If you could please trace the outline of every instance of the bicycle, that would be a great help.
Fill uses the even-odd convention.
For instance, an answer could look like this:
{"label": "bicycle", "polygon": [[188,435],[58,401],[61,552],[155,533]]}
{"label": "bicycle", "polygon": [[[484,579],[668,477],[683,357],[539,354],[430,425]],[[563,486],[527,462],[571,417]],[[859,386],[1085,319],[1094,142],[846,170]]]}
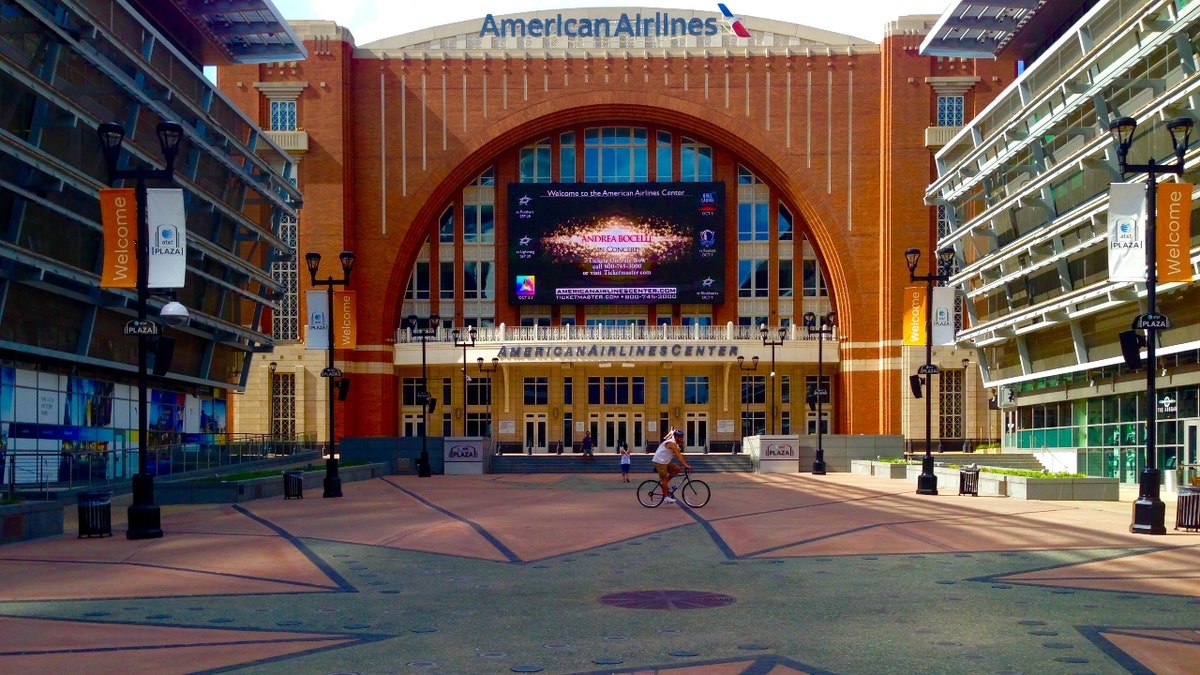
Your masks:
{"label": "bicycle", "polygon": [[[669,486],[669,496],[675,497],[677,492],[684,503],[693,508],[699,508],[708,503],[711,493],[709,486],[701,480],[690,479],[690,470],[686,469],[672,477]],[[664,496],[662,492],[660,479],[656,478],[645,481],[639,485],[637,492],[638,501],[645,507],[654,508],[663,503]]]}

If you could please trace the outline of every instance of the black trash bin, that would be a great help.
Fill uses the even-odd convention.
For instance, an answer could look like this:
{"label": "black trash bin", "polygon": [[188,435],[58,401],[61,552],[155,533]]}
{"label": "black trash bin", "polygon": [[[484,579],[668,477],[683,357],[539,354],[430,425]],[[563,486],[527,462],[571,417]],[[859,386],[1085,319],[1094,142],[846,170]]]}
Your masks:
{"label": "black trash bin", "polygon": [[967,467],[960,469],[959,495],[967,495],[978,496],[978,491],[979,467]]}
{"label": "black trash bin", "polygon": [[1193,531],[1200,530],[1200,488],[1185,486],[1179,488],[1177,499],[1176,531],[1181,529]]}
{"label": "black trash bin", "polygon": [[283,476],[284,482],[284,499],[303,499],[303,473],[298,471],[293,472],[284,472]]}
{"label": "black trash bin", "polygon": [[92,490],[78,493],[78,538],[100,536],[112,536],[111,517],[112,490]]}

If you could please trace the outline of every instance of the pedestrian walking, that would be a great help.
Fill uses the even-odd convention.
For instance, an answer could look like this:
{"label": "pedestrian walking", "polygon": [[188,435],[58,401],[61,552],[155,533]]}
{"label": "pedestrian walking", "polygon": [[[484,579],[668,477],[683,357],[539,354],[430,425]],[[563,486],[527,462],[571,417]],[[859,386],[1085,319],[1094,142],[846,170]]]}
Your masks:
{"label": "pedestrian walking", "polygon": [[593,440],[589,431],[586,431],[582,441],[582,445],[583,461],[588,462],[592,461],[594,457],[594,453],[593,451],[594,445]]}

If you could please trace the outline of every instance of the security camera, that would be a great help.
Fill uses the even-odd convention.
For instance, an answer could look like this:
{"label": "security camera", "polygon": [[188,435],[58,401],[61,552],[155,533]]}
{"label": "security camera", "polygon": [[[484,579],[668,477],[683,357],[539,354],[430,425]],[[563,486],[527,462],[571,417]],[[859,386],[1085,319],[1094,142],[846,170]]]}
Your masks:
{"label": "security camera", "polygon": [[189,317],[189,313],[186,307],[178,301],[171,301],[163,306],[160,312],[160,316],[168,325],[175,326],[181,326],[187,323]]}

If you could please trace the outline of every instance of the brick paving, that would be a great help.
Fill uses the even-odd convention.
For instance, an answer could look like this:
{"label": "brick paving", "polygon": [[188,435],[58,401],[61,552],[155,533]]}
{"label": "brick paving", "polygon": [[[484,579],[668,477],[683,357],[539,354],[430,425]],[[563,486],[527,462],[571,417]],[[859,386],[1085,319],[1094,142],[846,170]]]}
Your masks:
{"label": "brick paving", "polygon": [[122,501],[113,505],[114,537],[78,540],[71,507],[62,537],[0,547],[0,671],[7,673],[509,673],[925,673],[1191,673],[1200,661],[1200,534],[1174,531],[1175,504],[1167,502],[1167,536],[1130,535],[1131,492],[1120,502],[1033,502],[1002,498],[916,495],[910,482],[853,475],[703,474],[714,490],[711,503],[699,510],[672,504],[646,510],[634,497],[640,474],[628,485],[607,474],[391,477],[343,485],[342,499],[269,499],[228,506],[163,507],[164,539],[127,541]]}

